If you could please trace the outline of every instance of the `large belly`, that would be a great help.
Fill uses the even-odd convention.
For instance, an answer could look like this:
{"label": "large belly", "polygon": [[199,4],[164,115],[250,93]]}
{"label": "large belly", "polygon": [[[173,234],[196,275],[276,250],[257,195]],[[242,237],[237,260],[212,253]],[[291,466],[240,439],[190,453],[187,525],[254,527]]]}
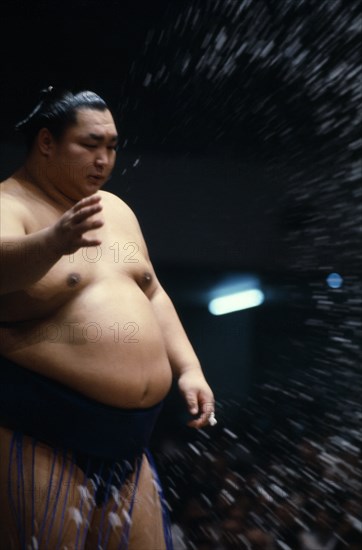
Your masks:
{"label": "large belly", "polygon": [[132,279],[107,279],[87,286],[81,293],[59,309],[46,320],[16,323],[3,330],[3,354],[19,364],[59,381],[98,401],[119,407],[148,407],[162,399],[170,389],[172,376],[161,331],[148,298]]}

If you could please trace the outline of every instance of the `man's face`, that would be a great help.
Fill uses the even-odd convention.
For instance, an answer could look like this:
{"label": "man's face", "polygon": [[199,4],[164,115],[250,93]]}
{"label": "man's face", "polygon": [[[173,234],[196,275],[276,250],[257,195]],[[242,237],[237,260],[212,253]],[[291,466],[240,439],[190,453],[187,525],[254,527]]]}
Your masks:
{"label": "man's face", "polygon": [[81,108],[77,112],[77,123],[66,129],[59,142],[54,140],[47,169],[49,181],[63,193],[75,200],[91,195],[100,189],[109,178],[115,164],[117,141],[117,132],[113,118],[109,110],[102,111]]}

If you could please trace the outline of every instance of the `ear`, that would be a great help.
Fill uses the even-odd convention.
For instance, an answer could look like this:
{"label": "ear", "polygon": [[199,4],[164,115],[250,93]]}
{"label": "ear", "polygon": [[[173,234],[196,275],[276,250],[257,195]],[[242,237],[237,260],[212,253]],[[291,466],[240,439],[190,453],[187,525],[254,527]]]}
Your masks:
{"label": "ear", "polygon": [[37,138],[37,142],[39,150],[44,156],[49,156],[53,147],[54,143],[54,139],[52,135],[48,129],[46,128],[42,128],[39,132]]}

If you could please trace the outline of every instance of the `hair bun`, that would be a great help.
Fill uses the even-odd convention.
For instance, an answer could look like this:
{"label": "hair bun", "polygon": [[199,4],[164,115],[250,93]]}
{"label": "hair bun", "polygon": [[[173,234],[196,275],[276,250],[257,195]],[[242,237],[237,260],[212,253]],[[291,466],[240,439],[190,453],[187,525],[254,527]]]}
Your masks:
{"label": "hair bun", "polygon": [[55,90],[53,86],[51,86],[51,85],[46,88],[40,91],[40,99],[42,100],[47,99],[55,94]]}

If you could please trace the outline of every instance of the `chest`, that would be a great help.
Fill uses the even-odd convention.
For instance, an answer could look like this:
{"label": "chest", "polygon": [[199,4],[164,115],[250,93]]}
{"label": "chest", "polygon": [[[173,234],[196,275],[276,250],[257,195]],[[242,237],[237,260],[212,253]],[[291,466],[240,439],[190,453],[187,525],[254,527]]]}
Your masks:
{"label": "chest", "polygon": [[[137,283],[144,291],[151,289],[153,280],[152,270],[143,238],[137,226],[123,220],[121,216],[116,216],[111,212],[104,212],[104,225],[99,229],[87,232],[87,238],[96,238],[101,241],[101,245],[81,248],[76,252],[69,255],[65,255],[56,262],[43,278],[27,289],[28,295],[36,299],[49,299],[53,296],[67,295],[71,296],[75,292],[80,290],[94,283],[101,282],[106,283],[107,279],[116,278],[121,282],[130,279]],[[32,226],[30,230],[32,232],[56,222],[57,217],[47,210],[46,215],[40,217],[41,222]]]}

